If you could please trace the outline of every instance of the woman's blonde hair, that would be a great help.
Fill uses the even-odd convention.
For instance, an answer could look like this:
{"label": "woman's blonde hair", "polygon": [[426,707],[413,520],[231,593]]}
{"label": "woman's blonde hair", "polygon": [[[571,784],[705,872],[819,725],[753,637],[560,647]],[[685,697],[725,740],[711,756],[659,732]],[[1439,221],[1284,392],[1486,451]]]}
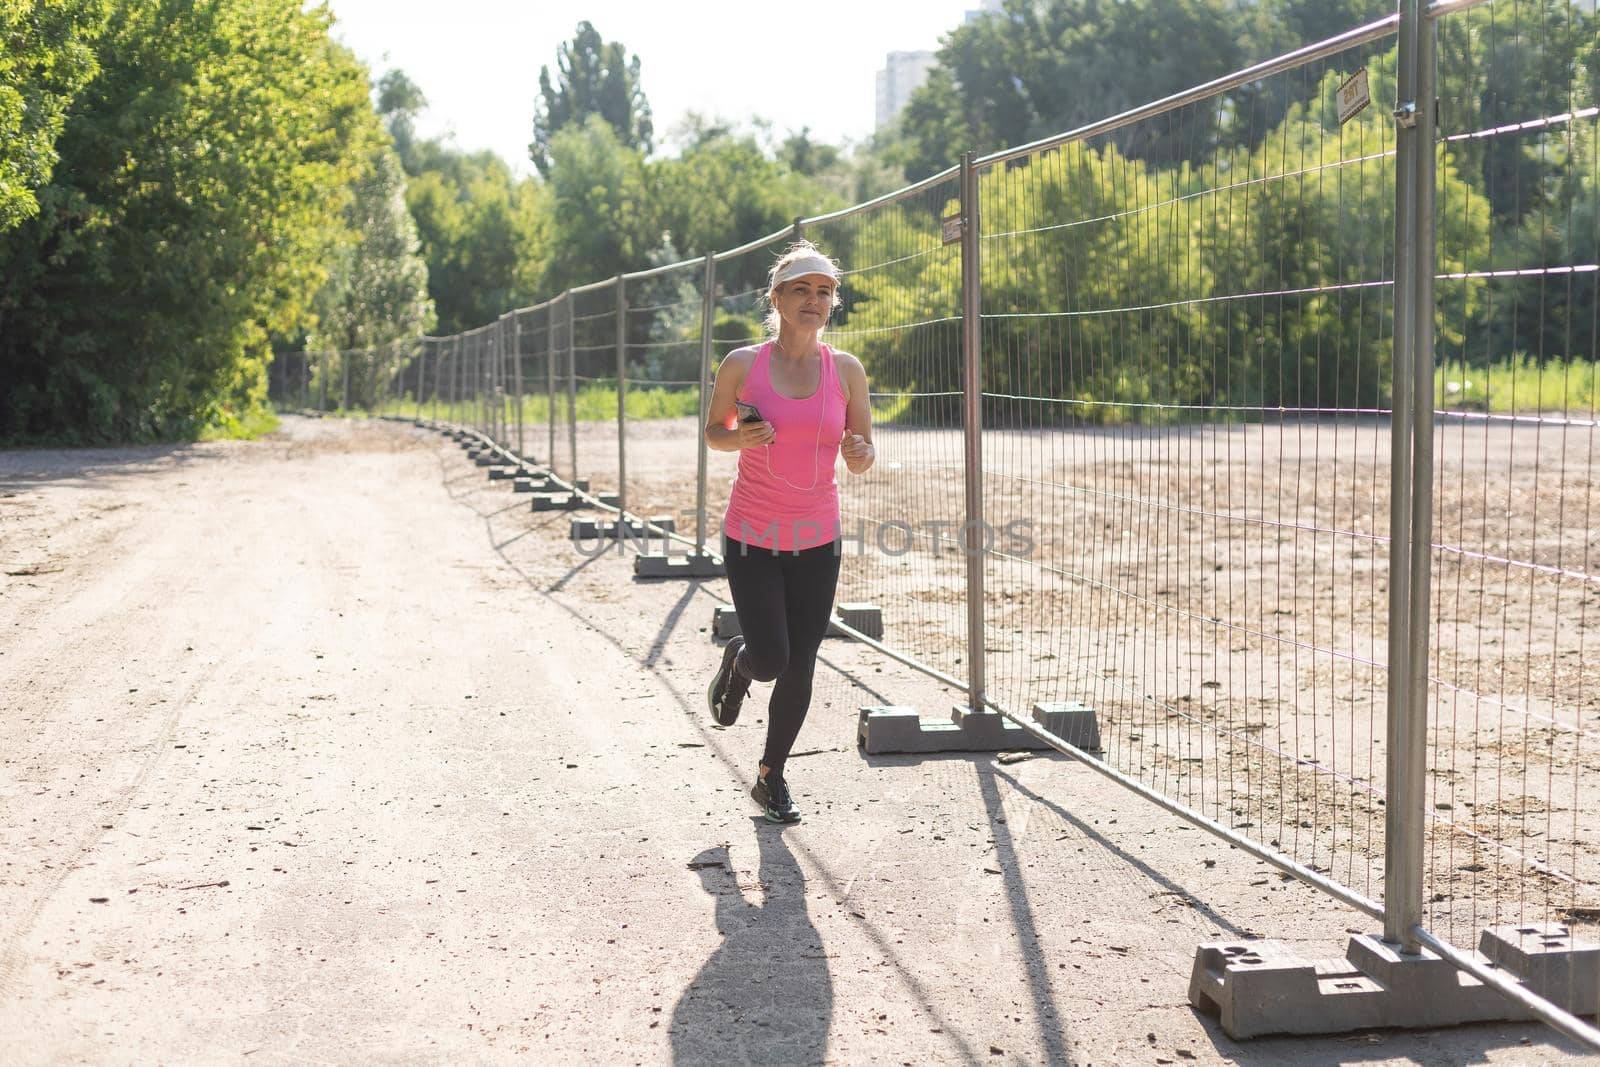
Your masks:
{"label": "woman's blonde hair", "polygon": [[776,338],[781,326],[781,317],[772,299],[780,284],[778,280],[791,265],[800,260],[820,257],[832,268],[831,273],[835,280],[835,286],[831,308],[836,308],[842,304],[838,288],[838,280],[842,272],[835,261],[808,240],[800,239],[790,245],[780,256],[769,271],[769,282],[766,297],[768,309],[763,321],[768,338]]}

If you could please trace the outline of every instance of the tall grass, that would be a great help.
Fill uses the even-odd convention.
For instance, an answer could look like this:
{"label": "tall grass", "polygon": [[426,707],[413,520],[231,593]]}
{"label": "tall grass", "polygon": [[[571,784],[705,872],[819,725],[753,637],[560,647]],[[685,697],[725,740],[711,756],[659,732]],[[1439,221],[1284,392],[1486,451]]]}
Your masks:
{"label": "tall grass", "polygon": [[241,412],[224,411],[212,422],[200,429],[198,439],[202,441],[231,440],[253,440],[279,429],[279,419],[276,412],[266,407],[254,407]]}
{"label": "tall grass", "polygon": [[[699,402],[697,390],[658,387],[630,386],[625,393],[626,418],[643,420],[697,416]],[[574,408],[578,422],[597,422],[614,421],[617,416],[617,390],[613,385],[595,384],[576,390]],[[481,417],[481,407],[475,402],[448,403],[425,400],[420,407],[421,417],[461,423],[474,421]],[[548,395],[522,396],[522,418],[525,423],[548,421],[551,404]],[[378,413],[412,417],[420,412],[416,402],[409,397],[389,400]],[[564,422],[568,417],[568,400],[564,393],[554,397],[555,421]],[[516,412],[513,400],[506,405],[506,418],[515,422]]]}
{"label": "tall grass", "polygon": [[1600,362],[1589,360],[1549,360],[1542,364],[1524,353],[1481,367],[1465,367],[1458,363],[1437,368],[1435,376],[1435,403],[1439,410],[1451,410],[1525,414],[1541,412],[1595,413],[1600,402]]}

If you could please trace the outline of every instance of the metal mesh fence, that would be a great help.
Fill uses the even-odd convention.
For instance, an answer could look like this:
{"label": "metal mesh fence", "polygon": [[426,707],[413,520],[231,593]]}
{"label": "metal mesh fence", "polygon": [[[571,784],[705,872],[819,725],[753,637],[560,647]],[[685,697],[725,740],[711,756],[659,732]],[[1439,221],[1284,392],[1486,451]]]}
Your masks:
{"label": "metal mesh fence", "polygon": [[627,414],[618,430],[622,437],[619,454],[627,457],[626,478],[619,480],[620,505],[638,515],[664,514],[673,519],[677,531],[694,531],[697,519],[694,494],[684,492],[684,486],[695,476],[694,457],[700,434],[701,359],[705,261],[695,260],[625,276],[625,354],[624,399]]}
{"label": "metal mesh fence", "polygon": [[282,409],[304,409],[308,407],[312,371],[311,354],[304,352],[281,353],[274,359],[268,378],[268,398],[271,403]]}
{"label": "metal mesh fence", "polygon": [[547,390],[550,408],[550,429],[548,465],[552,471],[570,479],[576,478],[576,383],[573,371],[572,339],[574,335],[572,320],[572,303],[570,294],[562,294],[551,302],[549,310],[549,356],[547,368]]}
{"label": "metal mesh fence", "polygon": [[[1439,251],[1434,502],[1425,889],[1427,925],[1439,936],[1469,951],[1483,927],[1562,923],[1580,932],[1600,919],[1600,712],[1591,629],[1600,624],[1600,560],[1593,532],[1600,510],[1597,482],[1597,205],[1600,201],[1596,93],[1600,80],[1594,4],[1497,2],[1442,19],[1438,211]],[[1447,180],[1446,172],[1475,178],[1471,188]]]}
{"label": "metal mesh fence", "polygon": [[[1393,138],[1388,118],[1372,111],[1340,126],[1333,101],[1339,85],[1361,65],[1393,62],[1364,44],[1274,76],[1247,96],[1222,92],[1133,125],[1004,161],[982,175],[985,593],[989,694],[1010,710],[1074,700],[1097,709],[1105,760],[1132,778],[1372,900],[1381,897],[1386,534],[1391,467],[1386,384],[1393,274]],[[1168,167],[1124,152],[1121,145],[1168,145],[1184,159]],[[1307,104],[1271,125],[1259,102],[1280,94]]]}
{"label": "metal mesh fence", "polygon": [[615,492],[620,469],[617,447],[617,398],[620,379],[617,354],[617,279],[573,290],[570,295],[572,340],[571,351],[571,388],[573,431],[581,455],[582,477],[589,479],[593,491]]}
{"label": "metal mesh fence", "polygon": [[538,456],[549,456],[552,425],[550,414],[549,377],[549,302],[530,308],[516,310],[512,316],[512,373],[515,395],[516,451],[531,462],[538,462]]}

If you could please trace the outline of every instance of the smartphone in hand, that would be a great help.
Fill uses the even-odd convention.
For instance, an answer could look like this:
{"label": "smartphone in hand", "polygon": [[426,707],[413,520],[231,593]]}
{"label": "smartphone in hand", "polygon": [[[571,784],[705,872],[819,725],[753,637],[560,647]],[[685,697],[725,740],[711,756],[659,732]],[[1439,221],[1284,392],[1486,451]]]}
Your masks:
{"label": "smartphone in hand", "polygon": [[762,415],[754,405],[737,399],[735,403],[738,421],[742,423],[751,423],[764,421]]}

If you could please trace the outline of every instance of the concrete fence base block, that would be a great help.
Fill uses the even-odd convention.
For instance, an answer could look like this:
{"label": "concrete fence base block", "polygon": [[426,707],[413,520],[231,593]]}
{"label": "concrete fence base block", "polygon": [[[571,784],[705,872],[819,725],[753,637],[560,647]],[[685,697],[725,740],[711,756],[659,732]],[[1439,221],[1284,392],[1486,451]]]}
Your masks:
{"label": "concrete fence base block", "polygon": [[508,464],[497,466],[491,466],[488,472],[488,477],[491,481],[496,480],[507,480],[514,479],[517,475],[516,470]]}
{"label": "concrete fence base block", "polygon": [[498,452],[484,452],[475,457],[476,465],[482,467],[506,467],[511,466],[511,461]]}
{"label": "concrete fence base block", "polygon": [[857,743],[868,754],[1005,751],[1047,749],[1046,744],[998,713],[973,711],[957,706],[949,722],[922,719],[913,708],[898,706],[860,708]]}
{"label": "concrete fence base block", "polygon": [[570,528],[570,537],[575,540],[626,539],[645,541],[658,535],[659,531],[676,532],[675,518],[668,516],[653,516],[644,521],[631,520],[627,522],[573,519]]}
{"label": "concrete fence base block", "polygon": [[513,491],[519,493],[547,493],[559,491],[559,487],[545,476],[524,475],[513,480]]}
{"label": "concrete fence base block", "polygon": [[[1532,1018],[1526,1009],[1427,950],[1412,956],[1373,935],[1352,936],[1344,959],[1307,960],[1274,941],[1211,943],[1197,947],[1188,995],[1193,1008],[1218,1015],[1224,1032],[1236,1039],[1273,1034],[1325,1034],[1377,1028],[1425,1028],[1488,1021],[1520,1021]],[[1587,1013],[1594,1009],[1596,967],[1600,960],[1600,946],[1574,942],[1566,928],[1557,924],[1532,924],[1524,927],[1501,927],[1483,931],[1479,960],[1567,1009]]]}
{"label": "concrete fence base block", "polygon": [[650,554],[635,557],[634,572],[636,578],[659,579],[688,579],[725,577],[724,565],[709,554],[690,553],[685,555]]}
{"label": "concrete fence base block", "polygon": [[[825,637],[849,637],[836,623],[840,621],[875,640],[882,640],[882,628],[881,611],[877,606],[858,603],[836,605],[836,620],[830,623]],[[742,629],[735,610],[730,606],[719,606],[713,608],[712,634],[715,639],[724,640],[742,634]]]}
{"label": "concrete fence base block", "polygon": [[[835,614],[842,622],[868,637],[879,642],[883,639],[884,629],[881,609],[877,605],[851,602],[853,603],[840,603],[835,606]],[[839,635],[831,625],[829,635]]]}
{"label": "concrete fence base block", "polygon": [[578,495],[558,492],[536,493],[532,499],[531,508],[533,512],[546,512],[580,510],[591,505]]}
{"label": "concrete fence base block", "polygon": [[1102,748],[1096,712],[1078,701],[1035,703],[1032,712],[1032,719],[1046,730],[1084,752],[1100,752]]}
{"label": "concrete fence base block", "polygon": [[1530,990],[1576,1014],[1584,1015],[1596,1012],[1600,995],[1600,944],[1576,940],[1569,927],[1560,923],[1530,923],[1525,925],[1492,927],[1481,931],[1478,951],[1481,956],[1517,976]]}
{"label": "concrete fence base block", "polygon": [[714,640],[726,640],[743,633],[735,610],[731,607],[723,606],[718,606],[713,608],[712,635]]}

